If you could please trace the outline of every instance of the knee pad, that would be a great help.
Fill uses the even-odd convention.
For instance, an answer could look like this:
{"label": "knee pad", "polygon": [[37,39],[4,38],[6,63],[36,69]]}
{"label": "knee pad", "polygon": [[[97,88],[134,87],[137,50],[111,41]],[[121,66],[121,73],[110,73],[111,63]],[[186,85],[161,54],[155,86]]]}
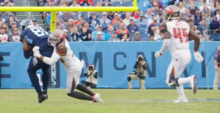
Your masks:
{"label": "knee pad", "polygon": [[178,82],[178,78],[174,78],[176,79],[170,80],[172,81],[168,83],[168,86],[171,87],[178,87],[179,86]]}
{"label": "knee pad", "polygon": [[127,78],[128,82],[131,81],[131,77],[129,75]]}

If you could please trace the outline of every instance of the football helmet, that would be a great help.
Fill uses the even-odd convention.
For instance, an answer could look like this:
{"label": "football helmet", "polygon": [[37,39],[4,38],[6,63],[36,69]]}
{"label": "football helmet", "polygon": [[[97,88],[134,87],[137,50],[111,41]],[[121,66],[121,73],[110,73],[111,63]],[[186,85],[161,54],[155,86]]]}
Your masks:
{"label": "football helmet", "polygon": [[28,19],[23,20],[20,24],[22,32],[23,30],[32,26],[33,26],[33,24],[32,20]]}
{"label": "football helmet", "polygon": [[170,5],[166,7],[164,11],[164,16],[166,21],[167,20],[168,21],[172,19],[176,19],[180,17],[180,11],[179,7],[178,7],[174,5]]}
{"label": "football helmet", "polygon": [[49,45],[54,46],[55,46],[60,42],[66,38],[65,32],[63,30],[57,29],[55,30],[49,35],[48,40]]}

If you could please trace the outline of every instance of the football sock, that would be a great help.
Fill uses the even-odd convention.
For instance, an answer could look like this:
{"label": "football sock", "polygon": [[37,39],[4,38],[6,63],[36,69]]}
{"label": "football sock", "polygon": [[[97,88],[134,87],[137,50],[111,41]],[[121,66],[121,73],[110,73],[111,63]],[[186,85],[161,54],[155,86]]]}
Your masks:
{"label": "football sock", "polygon": [[86,87],[80,84],[78,84],[76,88],[77,89],[81,91],[90,95],[90,96],[94,96],[95,94],[90,90]]}
{"label": "football sock", "polygon": [[93,101],[92,97],[84,94],[84,93],[79,92],[75,91],[71,93],[66,94],[71,97],[72,97],[83,100],[88,100]]}
{"label": "football sock", "polygon": [[177,90],[180,98],[186,98],[184,92],[184,90],[183,85],[178,86],[180,87],[176,87]]}
{"label": "football sock", "polygon": [[41,89],[39,84],[39,80],[35,72],[30,72],[32,71],[28,70],[29,77],[31,81],[31,82],[35,89],[38,94],[42,93],[41,92]]}
{"label": "football sock", "polygon": [[45,72],[43,72],[42,76],[43,90],[47,92],[49,79],[50,76],[49,73]]}
{"label": "football sock", "polygon": [[178,83],[179,85],[183,85],[189,83],[190,83],[191,79],[192,78],[189,77],[185,78],[180,78],[178,79]]}

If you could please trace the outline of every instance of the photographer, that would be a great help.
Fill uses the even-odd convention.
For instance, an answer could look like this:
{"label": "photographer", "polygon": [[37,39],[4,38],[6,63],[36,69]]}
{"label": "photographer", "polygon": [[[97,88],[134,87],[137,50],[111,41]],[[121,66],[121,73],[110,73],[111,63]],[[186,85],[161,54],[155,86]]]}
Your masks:
{"label": "photographer", "polygon": [[139,55],[135,65],[134,64],[134,69],[135,67],[136,71],[131,72],[127,78],[128,80],[129,85],[129,89],[133,88],[132,87],[132,83],[131,80],[134,79],[138,80],[140,83],[140,87],[141,89],[145,89],[145,80],[147,69],[147,63],[143,60],[143,56],[141,55]]}
{"label": "photographer", "polygon": [[1,80],[2,76],[1,75],[1,62],[3,59],[2,55],[0,53],[0,90],[1,88]]}
{"label": "photographer", "polygon": [[97,80],[98,76],[98,73],[95,69],[93,64],[89,65],[89,67],[87,68],[87,72],[83,75],[87,78],[86,81],[81,81],[82,85],[88,86],[86,87],[89,88],[96,88],[97,86],[98,78]]}

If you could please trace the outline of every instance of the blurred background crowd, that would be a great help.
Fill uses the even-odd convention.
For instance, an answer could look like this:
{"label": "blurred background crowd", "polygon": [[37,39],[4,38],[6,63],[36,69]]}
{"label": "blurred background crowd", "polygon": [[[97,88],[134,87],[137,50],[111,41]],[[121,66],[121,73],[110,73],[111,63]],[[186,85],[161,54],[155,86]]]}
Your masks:
{"label": "blurred background crowd", "polygon": [[[72,42],[77,41],[111,41],[115,42],[128,41],[163,41],[159,33],[159,27],[163,19],[163,13],[166,6],[171,5],[175,5],[179,7],[181,12],[181,16],[186,19],[192,29],[196,31],[199,36],[201,37],[201,41],[220,41],[220,0],[137,0],[139,9],[137,12],[56,12],[56,29],[61,29],[66,32],[68,41]],[[29,2],[34,3],[38,6],[47,7],[52,7],[56,6],[63,7],[95,7],[99,6],[108,8],[108,6],[133,6],[133,0],[25,0],[25,2]],[[18,42],[20,38],[19,34],[21,33],[19,23],[23,20],[17,19],[18,15],[17,12],[1,12],[0,25],[0,42]],[[40,26],[47,31],[50,31],[51,12],[39,12],[40,19],[39,17],[37,20],[33,13],[31,17],[33,21],[35,26]],[[16,2],[19,6],[19,1],[24,1],[22,0],[0,0],[1,6],[16,6]]]}

